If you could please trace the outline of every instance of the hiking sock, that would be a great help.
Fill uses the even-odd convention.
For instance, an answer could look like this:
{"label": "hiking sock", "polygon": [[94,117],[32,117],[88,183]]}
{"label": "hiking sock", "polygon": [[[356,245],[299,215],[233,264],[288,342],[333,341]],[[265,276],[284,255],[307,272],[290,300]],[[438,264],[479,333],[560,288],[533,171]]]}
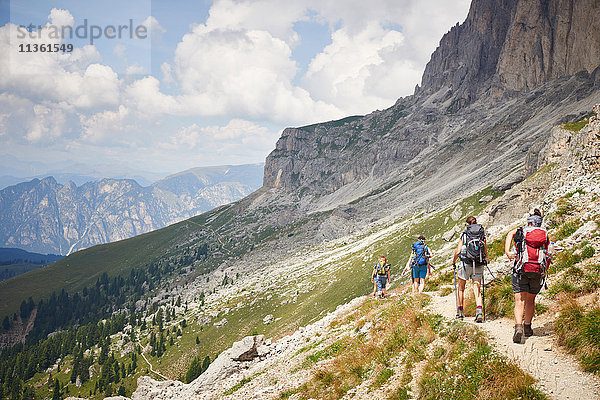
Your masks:
{"label": "hiking sock", "polygon": [[457,310],[457,317],[458,319],[462,319],[464,318],[463,307],[461,306],[459,306]]}
{"label": "hiking sock", "polygon": [[525,337],[529,337],[533,335],[533,331],[531,323],[524,323],[523,329],[524,327],[524,333]]}
{"label": "hiking sock", "polygon": [[482,308],[481,306],[477,306],[476,311],[475,322],[479,322],[477,323],[483,322],[483,317]]}
{"label": "hiking sock", "polygon": [[521,343],[521,341],[523,334],[523,325],[521,324],[516,324],[515,327],[515,329],[513,337],[513,342],[516,343]]}

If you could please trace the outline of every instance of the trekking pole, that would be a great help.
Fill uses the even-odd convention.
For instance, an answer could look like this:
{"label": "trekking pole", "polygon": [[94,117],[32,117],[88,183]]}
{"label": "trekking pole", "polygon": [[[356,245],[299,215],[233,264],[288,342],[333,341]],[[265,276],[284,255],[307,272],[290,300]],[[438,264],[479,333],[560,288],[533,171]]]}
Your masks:
{"label": "trekking pole", "polygon": [[485,265],[485,266],[488,270],[488,272],[489,272],[491,276],[493,281],[497,279],[494,275],[489,267],[489,266],[486,260]]}
{"label": "trekking pole", "polygon": [[454,276],[454,289],[455,295],[456,313],[456,314],[457,319],[459,315],[458,304],[457,286],[456,273],[456,265],[454,262],[453,266]]}
{"label": "trekking pole", "polygon": [[[486,320],[485,303],[485,269],[483,269],[482,274],[482,306],[483,318],[483,322],[487,321]],[[487,266],[487,262],[485,262],[486,267]]]}

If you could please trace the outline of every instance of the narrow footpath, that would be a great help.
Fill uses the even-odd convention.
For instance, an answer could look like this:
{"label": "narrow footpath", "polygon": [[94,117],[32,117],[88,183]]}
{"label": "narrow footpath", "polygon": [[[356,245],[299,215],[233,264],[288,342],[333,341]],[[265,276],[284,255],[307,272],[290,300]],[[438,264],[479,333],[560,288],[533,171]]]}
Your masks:
{"label": "narrow footpath", "polygon": [[[481,324],[474,323],[472,317],[465,318],[465,323],[471,323],[481,328],[488,334],[491,343],[495,345],[496,349],[513,360],[525,371],[538,380],[538,387],[553,399],[587,400],[592,399],[600,399],[600,378],[590,373],[583,372],[575,358],[558,347],[551,322],[551,316],[543,315],[533,320],[534,336],[527,338],[524,344],[516,344],[512,342],[512,335],[514,331],[514,321],[508,318],[490,319]],[[441,297],[435,292],[430,292],[431,300],[430,309],[433,313],[440,314],[449,319],[455,318],[456,312],[454,294]]]}

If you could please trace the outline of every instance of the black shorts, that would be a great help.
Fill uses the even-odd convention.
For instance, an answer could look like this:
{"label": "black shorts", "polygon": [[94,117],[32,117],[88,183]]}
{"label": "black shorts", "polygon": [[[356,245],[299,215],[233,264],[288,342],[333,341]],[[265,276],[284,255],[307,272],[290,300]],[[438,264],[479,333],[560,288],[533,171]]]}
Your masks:
{"label": "black shorts", "polygon": [[511,284],[512,282],[513,293],[518,293],[525,292],[533,294],[537,294],[541,291],[542,285],[542,277],[540,274],[533,272],[524,272],[520,274],[512,273]]}

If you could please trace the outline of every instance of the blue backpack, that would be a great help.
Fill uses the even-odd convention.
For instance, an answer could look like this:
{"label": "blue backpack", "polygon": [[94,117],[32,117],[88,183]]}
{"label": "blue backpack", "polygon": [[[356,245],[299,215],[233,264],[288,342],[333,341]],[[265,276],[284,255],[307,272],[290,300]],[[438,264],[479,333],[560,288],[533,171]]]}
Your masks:
{"label": "blue backpack", "polygon": [[427,247],[424,242],[418,241],[412,245],[412,248],[414,256],[414,261],[413,259],[414,264],[420,266],[427,265],[429,260]]}

